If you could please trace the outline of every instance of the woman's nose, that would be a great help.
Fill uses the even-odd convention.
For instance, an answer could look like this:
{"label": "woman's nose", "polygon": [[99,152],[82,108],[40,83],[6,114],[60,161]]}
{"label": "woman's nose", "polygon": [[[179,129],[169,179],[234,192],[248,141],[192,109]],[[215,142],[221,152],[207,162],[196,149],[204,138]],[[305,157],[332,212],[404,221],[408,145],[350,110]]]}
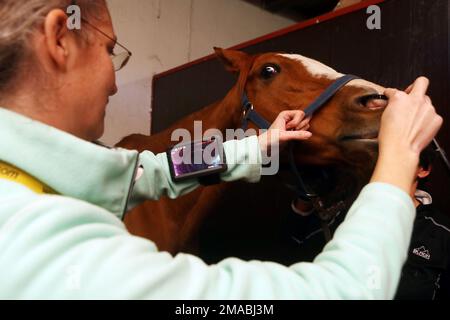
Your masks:
{"label": "woman's nose", "polygon": [[109,95],[111,96],[115,95],[118,91],[118,88],[116,83],[114,83],[111,94]]}

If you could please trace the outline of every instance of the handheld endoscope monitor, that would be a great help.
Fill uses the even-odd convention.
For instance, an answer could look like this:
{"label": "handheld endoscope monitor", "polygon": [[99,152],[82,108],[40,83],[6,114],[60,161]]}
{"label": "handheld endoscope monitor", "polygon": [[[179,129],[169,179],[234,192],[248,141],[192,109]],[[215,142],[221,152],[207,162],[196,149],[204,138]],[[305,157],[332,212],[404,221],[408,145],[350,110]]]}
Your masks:
{"label": "handheld endoscope monitor", "polygon": [[169,163],[172,180],[176,182],[183,181],[187,179],[197,178],[220,173],[225,172],[227,168],[225,156],[223,149],[223,145],[216,138],[212,138],[209,140],[197,141],[176,145],[168,150],[167,155]]}

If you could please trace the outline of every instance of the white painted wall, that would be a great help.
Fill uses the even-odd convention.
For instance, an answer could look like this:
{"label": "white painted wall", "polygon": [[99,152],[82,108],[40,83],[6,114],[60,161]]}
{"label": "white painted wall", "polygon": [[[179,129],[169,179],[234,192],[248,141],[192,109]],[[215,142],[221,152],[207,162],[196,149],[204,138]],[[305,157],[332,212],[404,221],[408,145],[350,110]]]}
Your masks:
{"label": "white painted wall", "polygon": [[132,133],[150,134],[151,102],[151,83],[153,75],[212,53],[213,45],[226,48],[255,38],[295,23],[290,20],[270,13],[240,0],[107,0],[111,12],[116,33],[120,42],[133,51],[133,56],[126,68],[117,73],[117,81],[120,93],[111,98],[106,117],[106,129],[102,141],[107,144],[111,145],[117,142],[123,137]]}

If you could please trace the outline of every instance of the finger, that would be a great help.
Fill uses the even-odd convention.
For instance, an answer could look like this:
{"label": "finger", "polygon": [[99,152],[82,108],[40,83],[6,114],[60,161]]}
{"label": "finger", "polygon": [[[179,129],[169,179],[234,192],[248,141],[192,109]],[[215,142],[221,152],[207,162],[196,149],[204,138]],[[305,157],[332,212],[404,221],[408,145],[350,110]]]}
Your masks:
{"label": "finger", "polygon": [[295,128],[299,125],[302,120],[302,119],[301,115],[297,112],[290,114],[290,119],[287,123],[286,125],[287,129],[291,129]]}
{"label": "finger", "polygon": [[384,91],[384,95],[385,95],[390,99],[394,97],[400,93],[402,92],[398,90],[393,88],[389,88]]}
{"label": "finger", "polygon": [[308,117],[308,118],[303,119],[300,123],[296,128],[296,130],[307,130],[309,127],[309,123],[311,118]]}
{"label": "finger", "polygon": [[308,130],[305,128],[309,127],[309,121],[304,120],[298,124],[294,129],[295,130]]}
{"label": "finger", "polygon": [[284,114],[283,116],[281,112],[275,120],[270,127],[270,129],[275,129],[284,130],[286,125],[286,122],[284,118]]}
{"label": "finger", "polygon": [[293,117],[292,112],[291,110],[287,110],[279,113],[279,114],[271,127],[271,128],[276,129],[284,130]]}
{"label": "finger", "polygon": [[305,115],[303,111],[299,110],[294,110],[296,111],[289,112],[289,115],[290,119],[286,125],[287,129],[296,129],[301,123],[304,119]]}
{"label": "finger", "polygon": [[425,95],[428,89],[429,85],[429,80],[425,77],[419,77],[414,83],[412,86],[410,94],[418,96],[422,96]]}
{"label": "finger", "polygon": [[406,93],[410,94],[413,87],[413,84],[412,84],[408,86],[405,90]]}
{"label": "finger", "polygon": [[283,142],[293,141],[300,140],[306,140],[310,138],[311,138],[312,134],[311,132],[303,130],[299,131],[288,131],[280,132],[280,141]]}
{"label": "finger", "polygon": [[303,120],[305,117],[305,113],[301,110],[289,110],[285,112],[290,121],[295,121],[299,122]]}
{"label": "finger", "polygon": [[285,111],[280,112],[280,118],[284,119],[286,121],[291,121],[295,116],[296,111],[294,110],[283,110]]}
{"label": "finger", "polygon": [[307,125],[300,127],[302,128],[296,128],[297,131],[301,131],[301,130],[305,131],[309,131],[310,127],[310,126],[309,124],[305,124]]}

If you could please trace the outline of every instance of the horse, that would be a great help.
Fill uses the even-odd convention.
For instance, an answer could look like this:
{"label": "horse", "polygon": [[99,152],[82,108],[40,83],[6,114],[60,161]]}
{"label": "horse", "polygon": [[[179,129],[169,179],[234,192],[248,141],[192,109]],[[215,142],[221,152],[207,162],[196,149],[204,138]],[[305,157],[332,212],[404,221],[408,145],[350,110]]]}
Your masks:
{"label": "horse", "polygon": [[[230,255],[246,259],[266,259],[288,263],[284,256],[289,254],[280,249],[275,230],[283,221],[281,212],[287,210],[294,194],[286,188],[284,174],[273,177],[263,177],[262,183],[253,185],[238,182],[199,188],[193,192],[175,200],[163,198],[158,201],[146,201],[126,215],[125,224],[132,234],[151,239],[160,250],[172,253],[187,252],[202,256],[203,249],[205,261],[213,262]],[[184,128],[193,133],[195,121],[202,121],[203,129],[215,128],[223,132],[229,128],[240,128],[242,123],[242,99],[244,92],[262,117],[271,122],[283,110],[303,110],[332,83],[343,74],[317,61],[297,54],[267,53],[252,55],[240,51],[215,48],[215,53],[229,71],[238,75],[236,83],[224,98],[178,121],[164,131],[151,136],[134,134],[124,138],[115,146],[140,151],[164,152],[172,144],[171,135],[174,130]],[[324,188],[316,179],[317,188],[327,189],[321,194],[325,202],[331,203],[344,196],[350,204],[360,189],[368,180],[374,166],[377,153],[377,139],[381,115],[386,105],[385,100],[371,99],[367,101],[361,98],[371,95],[383,93],[385,88],[363,79],[356,79],[346,85],[315,114],[310,123],[310,131],[314,134],[309,140],[295,144],[293,151],[295,162],[299,166],[311,168],[327,168],[335,179]],[[221,242],[217,237],[220,233],[223,237]]]}

